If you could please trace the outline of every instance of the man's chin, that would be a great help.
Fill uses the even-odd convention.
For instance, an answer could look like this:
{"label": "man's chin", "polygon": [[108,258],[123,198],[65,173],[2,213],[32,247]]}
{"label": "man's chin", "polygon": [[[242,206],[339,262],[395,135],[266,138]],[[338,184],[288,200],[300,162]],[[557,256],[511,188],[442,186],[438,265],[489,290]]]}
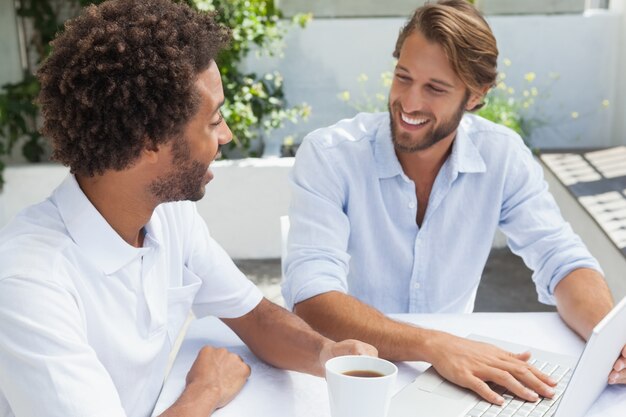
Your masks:
{"label": "man's chin", "polygon": [[173,198],[169,201],[189,201],[196,202],[200,200],[204,197],[206,188],[204,184],[198,184],[198,186],[193,189],[189,188],[185,191],[178,194],[177,198]]}
{"label": "man's chin", "polygon": [[402,139],[403,134],[398,135],[394,133],[392,140],[396,151],[402,153],[412,153],[422,151],[429,148],[435,144],[431,141],[429,137],[427,137],[421,140],[415,139],[406,138]]}
{"label": "man's chin", "polygon": [[204,197],[205,193],[205,187],[203,184],[199,190],[188,198],[186,199],[193,202],[195,202],[200,200]]}

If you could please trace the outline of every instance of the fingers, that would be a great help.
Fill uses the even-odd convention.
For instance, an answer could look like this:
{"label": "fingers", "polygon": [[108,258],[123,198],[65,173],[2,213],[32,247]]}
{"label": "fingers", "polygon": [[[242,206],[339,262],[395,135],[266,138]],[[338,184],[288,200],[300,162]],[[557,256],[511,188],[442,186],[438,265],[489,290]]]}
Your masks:
{"label": "fingers", "polygon": [[440,348],[435,355],[431,357],[431,362],[443,377],[462,386],[469,388],[488,401],[497,404],[502,404],[502,397],[489,386],[488,382],[492,382],[506,389],[513,395],[525,400],[533,402],[538,400],[540,396],[552,398],[555,393],[552,387],[557,384],[554,380],[527,362],[531,356],[530,351],[517,354],[508,352],[489,344],[447,336],[443,335],[443,343],[438,344]]}
{"label": "fingers", "polygon": [[199,352],[192,366],[187,375],[187,384],[189,385],[195,382],[199,383],[203,386],[210,387],[216,394],[216,408],[222,407],[232,400],[241,389],[246,382],[251,373],[251,369],[249,365],[245,363],[240,356],[231,352],[224,348],[216,348],[209,346],[204,346]]}
{"label": "fingers", "polygon": [[[541,382],[551,387],[555,387],[558,383],[558,382],[548,375],[531,365],[528,365],[528,371],[532,372]],[[545,396],[551,397],[553,395],[547,395],[541,392],[538,392],[541,394]]]}
{"label": "fingers", "polygon": [[490,370],[490,374],[483,379],[494,382],[509,390],[514,395],[527,401],[536,402],[539,398],[537,392],[527,387],[509,372],[499,369],[494,369]]}
{"label": "fingers", "polygon": [[195,362],[192,366],[192,369],[205,373],[211,372],[220,372],[247,379],[251,373],[251,369],[247,363],[238,355],[229,351],[225,348],[216,348],[209,346],[204,346],[199,352]]}
{"label": "fingers", "polygon": [[624,356],[620,356],[615,363],[613,367],[613,370],[617,372],[619,372],[626,368],[626,359]]}
{"label": "fingers", "polygon": [[609,373],[608,382],[610,384],[626,384],[626,345],[622,350],[621,355],[616,361],[610,374]]}
{"label": "fingers", "polygon": [[338,343],[337,345],[342,346],[345,342],[346,355],[364,355],[378,357],[378,350],[373,346],[363,342],[357,340],[353,340],[349,339]]}
{"label": "fingers", "polygon": [[624,355],[624,351],[622,351],[622,355],[618,358],[613,367],[613,369],[609,375],[608,382],[610,384],[626,384],[626,358]]}
{"label": "fingers", "polygon": [[343,341],[334,343],[331,350],[333,356],[356,355],[378,356],[378,352],[375,347],[366,343],[356,340],[349,339]]}
{"label": "fingers", "polygon": [[507,388],[515,394],[530,401],[535,401],[538,394],[544,397],[552,398],[554,395],[554,387],[557,383],[551,378],[533,366],[525,362],[503,363],[502,370],[512,378],[516,383],[513,389],[511,386],[502,384],[498,381],[494,381]]}
{"label": "fingers", "polygon": [[617,384],[625,384],[626,382],[626,372],[623,372],[611,371],[608,378],[608,383],[612,385]]}
{"label": "fingers", "polygon": [[489,402],[494,404],[501,405],[504,403],[504,398],[489,387],[489,385],[479,378],[469,375],[467,377],[469,382],[463,386],[473,391],[485,400]]}
{"label": "fingers", "polygon": [[319,355],[318,369],[312,371],[313,374],[319,376],[324,376],[325,372],[324,364],[332,358],[339,356],[354,355],[361,355],[378,357],[378,350],[373,346],[357,340],[348,339],[340,342],[334,342],[329,340],[322,348]]}
{"label": "fingers", "polygon": [[520,353],[512,353],[511,355],[517,359],[523,361],[523,362],[527,362],[531,357],[531,353],[528,351]]}
{"label": "fingers", "polygon": [[[514,368],[509,370],[516,378],[539,394],[545,397],[552,398],[554,394],[554,390],[551,388],[556,386],[558,382],[545,373],[541,371],[537,368],[527,363],[526,363],[520,367]],[[531,352],[524,352],[519,354],[513,354],[513,356],[522,361],[527,362],[531,357]]]}

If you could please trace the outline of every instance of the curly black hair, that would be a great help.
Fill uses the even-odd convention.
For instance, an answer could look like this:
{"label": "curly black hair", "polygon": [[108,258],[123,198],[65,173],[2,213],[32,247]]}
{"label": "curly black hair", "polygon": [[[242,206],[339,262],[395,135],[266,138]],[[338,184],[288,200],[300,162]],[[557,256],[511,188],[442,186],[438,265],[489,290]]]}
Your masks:
{"label": "curly black hair", "polygon": [[159,144],[181,135],[184,124],[197,112],[198,98],[194,85],[197,75],[209,66],[219,52],[230,40],[230,30],[215,22],[212,14],[196,12],[186,5],[166,0],[110,0],[99,5],[86,8],[78,17],[67,22],[64,31],[52,42],[53,52],[37,72],[42,87],[38,100],[44,117],[43,134],[52,140],[54,149],[52,158],[70,167],[73,173],[88,176],[100,175],[107,170],[121,170],[131,166],[145,148],[153,149]]}

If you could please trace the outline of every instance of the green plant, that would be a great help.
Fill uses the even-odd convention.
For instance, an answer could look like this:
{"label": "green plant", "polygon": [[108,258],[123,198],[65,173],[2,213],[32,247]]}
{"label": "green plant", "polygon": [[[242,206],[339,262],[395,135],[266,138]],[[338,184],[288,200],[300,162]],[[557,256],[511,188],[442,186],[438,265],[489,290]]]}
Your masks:
{"label": "green plant", "polygon": [[[533,97],[527,97],[523,100],[516,96],[513,88],[506,85],[501,79],[495,88],[490,91],[485,98],[485,105],[475,113],[486,119],[508,127],[516,132],[523,137],[527,137],[530,132],[531,120],[525,116],[526,109],[530,108],[534,103],[534,96],[538,95],[538,90],[533,87],[532,90]],[[532,124],[539,125],[539,121],[533,120]],[[504,73],[500,73],[499,78],[504,79]]]}
{"label": "green plant", "polygon": [[[523,79],[516,82],[517,89],[507,84],[507,73],[503,71],[498,74],[495,88],[491,89],[485,100],[487,104],[476,113],[489,120],[506,126],[517,132],[529,146],[533,148],[532,135],[534,130],[549,125],[557,128],[564,125],[595,114],[599,110],[609,108],[609,101],[605,98],[599,106],[594,106],[581,113],[575,109],[564,110],[560,116],[547,118],[543,115],[548,113],[542,106],[551,96],[553,86],[560,78],[559,73],[550,73],[540,81],[535,72],[528,72],[523,75]],[[510,67],[513,63],[506,57],[503,62],[505,68]]]}
{"label": "green plant", "polygon": [[379,87],[381,90],[373,95],[368,92],[367,85],[369,81],[369,77],[363,73],[357,77],[358,86],[358,92],[353,94],[349,91],[345,90],[338,94],[338,98],[349,105],[356,110],[360,112],[378,112],[387,110],[387,92],[391,86],[393,75],[392,71],[385,71],[380,74],[379,81]]}
{"label": "green plant", "polygon": [[[261,131],[267,131],[282,126],[285,121],[297,122],[301,118],[306,118],[311,110],[306,104],[288,107],[284,98],[283,80],[278,71],[259,75],[252,73],[245,73],[239,68],[246,56],[254,49],[259,53],[273,55],[281,53],[282,40],[287,30],[274,0],[181,0],[200,11],[217,11],[216,20],[233,29],[233,41],[231,47],[221,53],[217,60],[222,73],[226,101],[223,107],[223,113],[233,132],[234,139],[230,146],[239,148],[242,154],[247,155],[252,140],[258,137]],[[34,102],[39,92],[39,84],[33,74],[38,65],[50,52],[49,43],[63,27],[62,16],[73,16],[83,7],[92,4],[99,4],[104,0],[21,0],[17,9],[18,16],[29,21],[32,28],[27,45],[27,56],[34,59],[29,64],[22,81],[3,85],[0,94],[0,157],[10,154],[16,146],[20,147],[25,158],[32,162],[40,161],[44,153],[45,145],[38,126],[39,109]],[[293,18],[292,23],[305,27],[312,15],[302,14]],[[0,158],[0,188],[3,183],[2,171],[4,164]],[[257,156],[258,151],[251,151],[249,156]]]}
{"label": "green plant", "polygon": [[[282,126],[286,120],[295,123],[301,118],[306,119],[310,112],[310,107],[305,104],[289,107],[285,101],[283,79],[280,73],[276,71],[263,74],[246,73],[241,70],[241,64],[253,49],[260,55],[276,56],[282,53],[283,39],[288,29],[274,0],[186,0],[188,4],[201,10],[218,11],[217,20],[224,25],[233,29],[233,40],[230,48],[223,51],[217,59],[224,85],[225,101],[222,112],[233,133],[233,141],[229,144],[229,148],[238,148],[242,155],[258,156],[262,149],[251,149],[251,144],[260,134]],[[304,28],[311,18],[311,14],[299,14],[292,19],[292,23]]]}
{"label": "green plant", "polygon": [[[16,10],[18,16],[30,22],[30,34],[26,48],[27,65],[22,81],[4,84],[1,88],[0,97],[0,157],[11,154],[15,146],[21,147],[21,153],[29,162],[40,162],[44,153],[44,142],[39,130],[38,121],[39,109],[35,102],[40,89],[38,81],[33,74],[38,65],[51,51],[50,42],[63,27],[63,21],[60,15],[73,15],[79,8],[89,4],[97,4],[104,0],[89,1],[85,0],[21,0]],[[4,183],[2,172],[5,164],[0,158],[0,189]]]}
{"label": "green plant", "polygon": [[[32,74],[26,73],[22,82],[13,84],[9,83],[2,86],[4,93],[0,94],[0,123],[1,135],[6,139],[0,142],[0,155],[11,153],[18,140],[26,137],[27,139],[22,148],[23,155],[30,161],[36,162],[40,160],[43,150],[40,141],[40,136],[36,124],[38,110],[33,101],[40,87]],[[4,182],[2,174],[4,163],[0,159],[0,189]]]}

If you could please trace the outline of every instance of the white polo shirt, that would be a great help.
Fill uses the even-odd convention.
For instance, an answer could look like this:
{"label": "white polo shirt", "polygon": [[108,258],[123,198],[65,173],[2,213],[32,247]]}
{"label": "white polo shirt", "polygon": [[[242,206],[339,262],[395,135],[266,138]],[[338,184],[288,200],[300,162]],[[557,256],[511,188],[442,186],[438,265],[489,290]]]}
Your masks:
{"label": "white polo shirt", "polygon": [[24,210],[0,232],[0,416],[35,417],[149,416],[159,395],[170,350],[191,308],[197,316],[213,315],[224,318],[240,317],[253,309],[262,300],[262,294],[236,267],[225,252],[209,235],[206,225],[191,202],[178,202],[159,205],[145,228],[144,248],[131,247],[113,230],[82,192],[71,174],[47,200]]}

